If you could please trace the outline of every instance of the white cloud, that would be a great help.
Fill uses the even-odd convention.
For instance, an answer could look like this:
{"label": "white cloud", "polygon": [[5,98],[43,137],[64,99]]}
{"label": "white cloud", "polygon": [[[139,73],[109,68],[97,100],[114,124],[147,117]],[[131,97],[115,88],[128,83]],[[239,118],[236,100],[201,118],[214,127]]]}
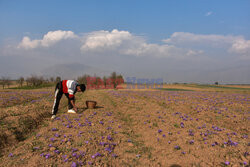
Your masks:
{"label": "white cloud", "polygon": [[231,43],[237,39],[239,39],[243,37],[235,36],[231,36],[215,35],[213,34],[209,35],[197,34],[185,32],[176,32],[172,34],[170,38],[163,40],[164,42],[174,44],[191,43],[189,42],[198,44],[201,43],[207,43],[212,45],[225,44]]}
{"label": "white cloud", "polygon": [[240,39],[236,40],[235,40],[232,45],[231,50],[233,52],[245,54],[250,54],[250,40]]}
{"label": "white cloud", "polygon": [[23,37],[22,41],[18,44],[18,48],[23,48],[27,50],[36,48],[41,47],[50,47],[61,40],[65,40],[75,38],[77,43],[81,46],[79,48],[83,54],[100,54],[105,55],[109,54],[118,55],[144,56],[159,57],[173,57],[178,58],[187,57],[205,54],[213,48],[220,49],[223,51],[235,54],[243,55],[248,58],[250,54],[250,40],[247,40],[240,36],[227,35],[229,36],[211,34],[209,35],[189,33],[187,32],[176,32],[171,35],[170,38],[163,40],[164,44],[148,43],[144,37],[138,36],[132,34],[128,31],[120,31],[115,29],[111,31],[103,31],[105,30],[91,32],[82,36],[77,36],[71,31],[51,31],[44,35],[42,39],[38,39],[32,40],[27,36]]}
{"label": "white cloud", "polygon": [[77,38],[77,36],[73,33],[75,32],[69,31],[63,31],[59,30],[55,31],[51,31],[44,35],[42,40],[32,40],[28,37],[27,36],[23,37],[22,41],[23,42],[19,43],[18,48],[31,49],[33,49],[41,46],[42,47],[49,47],[54,44],[61,40],[73,38]]}
{"label": "white cloud", "polygon": [[110,32],[108,31],[98,31],[90,33],[86,36],[86,39],[84,43],[81,48],[82,51],[92,50],[97,49],[104,48],[108,49],[107,48],[111,49],[120,46],[124,40],[125,41],[130,40],[132,37],[131,33],[130,33],[127,31],[119,31],[115,29],[114,30]]}
{"label": "white cloud", "polygon": [[205,16],[209,16],[213,14],[213,13],[214,12],[210,11],[206,13]]}
{"label": "white cloud", "polygon": [[246,57],[247,52],[248,54],[247,56],[250,56],[250,40],[246,40],[243,36],[234,36],[230,35],[226,36],[222,35],[213,35],[215,34],[208,35],[196,34],[184,32],[176,32],[172,34],[170,38],[169,38],[162,41],[168,44],[172,44],[176,46],[183,45],[181,46],[185,45],[191,47],[200,46],[216,48],[224,49],[225,51],[238,54],[244,54]]}
{"label": "white cloud", "polygon": [[40,40],[30,40],[30,38],[26,36],[25,37],[24,36],[22,41],[18,46],[18,48],[31,49],[35,48],[39,46],[41,42]]}
{"label": "white cloud", "polygon": [[[142,56],[165,57],[178,57],[195,55],[199,53],[199,54],[202,52],[193,51],[191,50],[193,49],[186,49],[178,48],[173,45],[163,44],[165,45],[147,43],[143,37],[136,36],[127,31],[119,31],[115,29],[110,32],[108,31],[98,31],[90,33],[84,38],[82,48],[81,46],[81,50],[83,53],[90,52],[96,52],[100,53],[101,52],[103,53],[108,51],[112,51],[112,53],[120,54],[125,55]],[[189,51],[192,51],[191,55]]]}

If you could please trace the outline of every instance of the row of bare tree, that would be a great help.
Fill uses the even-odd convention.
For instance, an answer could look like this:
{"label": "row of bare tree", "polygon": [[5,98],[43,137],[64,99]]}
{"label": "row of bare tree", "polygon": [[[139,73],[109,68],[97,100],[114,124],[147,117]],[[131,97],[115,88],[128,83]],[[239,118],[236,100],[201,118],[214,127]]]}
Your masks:
{"label": "row of bare tree", "polygon": [[[35,87],[45,84],[54,83],[61,81],[61,77],[57,76],[57,77],[44,78],[43,76],[30,75],[32,76],[26,78],[26,79],[23,77],[21,77],[14,81],[9,78],[11,77],[1,77],[0,82],[0,86],[1,84],[3,89],[10,86],[12,84],[18,84],[19,87],[23,87],[25,85]],[[113,84],[114,88],[116,88],[118,84],[123,83],[124,81],[122,75],[117,75],[117,73],[116,72],[112,72],[110,76],[105,76],[101,78],[102,77],[96,76],[97,75],[91,76],[86,74],[77,78],[77,81],[80,83],[86,84],[86,85],[90,84],[93,85],[97,85],[95,86],[102,84],[106,87],[106,85],[108,85]]]}
{"label": "row of bare tree", "polygon": [[16,85],[16,84],[20,87],[24,86],[26,84],[28,86],[32,86],[34,87],[39,86],[43,84],[45,84],[58,82],[62,79],[59,77],[51,77],[48,79],[47,79],[42,76],[31,75],[31,76],[26,78],[26,79],[23,77],[21,77],[16,80],[11,80],[10,77],[1,77],[0,82],[0,86],[1,84],[3,89],[7,87],[7,85],[9,89],[9,86],[13,84]]}

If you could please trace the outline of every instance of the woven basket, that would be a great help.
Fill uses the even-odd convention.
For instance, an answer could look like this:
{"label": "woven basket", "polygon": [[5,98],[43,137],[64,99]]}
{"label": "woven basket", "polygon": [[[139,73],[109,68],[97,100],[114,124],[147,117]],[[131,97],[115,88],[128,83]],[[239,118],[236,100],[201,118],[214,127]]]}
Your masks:
{"label": "woven basket", "polygon": [[87,108],[92,109],[96,107],[97,102],[95,101],[86,101],[86,104]]}

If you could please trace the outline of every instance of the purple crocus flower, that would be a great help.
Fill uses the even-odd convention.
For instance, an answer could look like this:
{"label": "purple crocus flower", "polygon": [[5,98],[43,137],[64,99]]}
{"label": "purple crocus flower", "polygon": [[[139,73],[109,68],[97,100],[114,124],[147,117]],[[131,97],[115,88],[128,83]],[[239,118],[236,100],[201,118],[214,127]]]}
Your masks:
{"label": "purple crocus flower", "polygon": [[181,128],[184,128],[184,123],[182,121],[180,124]]}
{"label": "purple crocus flower", "polygon": [[105,151],[108,151],[110,154],[112,152],[112,148],[110,146],[106,148],[105,147]]}
{"label": "purple crocus flower", "polygon": [[242,138],[247,139],[248,137],[248,135],[243,135]]}
{"label": "purple crocus flower", "polygon": [[77,164],[74,162],[73,161],[71,167],[77,167]]}
{"label": "purple crocus flower", "polygon": [[11,153],[7,156],[9,157],[13,157],[13,153]]}
{"label": "purple crocus flower", "polygon": [[112,156],[113,157],[115,158],[119,156],[113,153]]}
{"label": "purple crocus flower", "polygon": [[178,146],[178,145],[174,147],[176,150],[180,150],[181,149],[180,146]]}
{"label": "purple crocus flower", "polygon": [[50,138],[50,141],[54,142],[56,140],[54,138]]}
{"label": "purple crocus flower", "polygon": [[163,131],[160,129],[159,128],[158,133],[161,133]]}
{"label": "purple crocus flower", "polygon": [[56,137],[60,137],[60,135],[56,133],[54,136]]}
{"label": "purple crocus flower", "polygon": [[61,152],[58,150],[53,151],[58,154]]}
{"label": "purple crocus flower", "polygon": [[50,129],[53,131],[59,131],[57,130],[59,129],[55,128]]}
{"label": "purple crocus flower", "polygon": [[244,155],[246,158],[249,154],[249,152],[245,152]]}
{"label": "purple crocus flower", "polygon": [[227,161],[226,160],[225,165],[230,165],[230,163],[231,162]]}
{"label": "purple crocus flower", "polygon": [[49,153],[45,155],[46,160],[47,159],[50,158],[51,155]]}

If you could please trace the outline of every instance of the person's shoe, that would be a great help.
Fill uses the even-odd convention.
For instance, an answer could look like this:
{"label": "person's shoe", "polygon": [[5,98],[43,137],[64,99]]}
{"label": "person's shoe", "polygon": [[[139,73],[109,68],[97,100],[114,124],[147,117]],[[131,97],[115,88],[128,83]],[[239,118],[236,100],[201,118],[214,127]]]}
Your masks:
{"label": "person's shoe", "polygon": [[69,109],[71,110],[68,110],[68,113],[76,113],[73,109]]}
{"label": "person's shoe", "polygon": [[56,115],[52,115],[51,120],[54,120],[56,117]]}

